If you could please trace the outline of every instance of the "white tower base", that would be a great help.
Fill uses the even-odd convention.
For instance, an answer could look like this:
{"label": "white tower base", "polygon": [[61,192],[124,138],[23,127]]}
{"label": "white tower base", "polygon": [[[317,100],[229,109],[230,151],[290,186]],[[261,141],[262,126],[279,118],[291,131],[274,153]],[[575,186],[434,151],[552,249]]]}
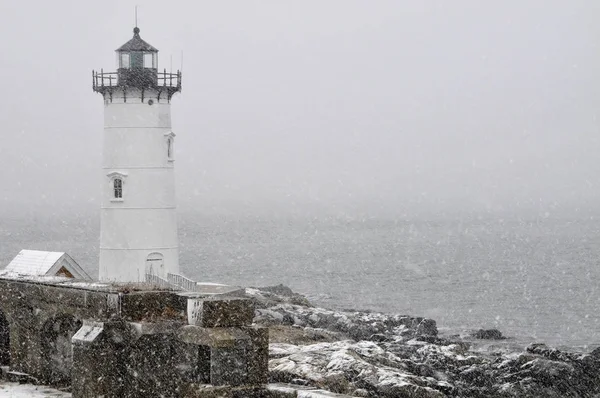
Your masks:
{"label": "white tower base", "polygon": [[101,281],[144,282],[148,273],[166,279],[168,273],[179,273],[179,269],[173,150],[174,135],[171,130],[170,97],[156,89],[123,88],[104,95],[105,99],[102,180],[102,197],[99,277]]}

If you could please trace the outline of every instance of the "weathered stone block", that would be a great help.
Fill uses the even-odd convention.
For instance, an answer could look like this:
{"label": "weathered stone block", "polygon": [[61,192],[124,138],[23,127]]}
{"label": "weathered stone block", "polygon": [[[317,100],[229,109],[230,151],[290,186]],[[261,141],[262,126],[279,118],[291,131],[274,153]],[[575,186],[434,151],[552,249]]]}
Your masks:
{"label": "weathered stone block", "polygon": [[268,396],[270,398],[295,398],[298,396],[297,391],[294,387],[284,384],[270,384],[267,386]]}
{"label": "weathered stone block", "polygon": [[224,386],[202,385],[195,384],[197,385],[190,385],[183,393],[182,397],[187,398],[292,398],[296,396],[289,395],[274,395],[266,389],[261,387],[236,387]]}
{"label": "weathered stone block", "polygon": [[191,325],[187,325],[179,329],[178,334],[178,338],[182,341],[189,344],[202,345],[212,347],[234,347],[239,340],[250,340],[250,337],[245,329],[239,328],[205,328]]}
{"label": "weathered stone block", "polygon": [[188,315],[188,322],[192,325],[208,328],[225,327],[238,327],[251,325],[254,317],[254,305],[251,300],[239,298],[189,298],[187,311]]}
{"label": "weathered stone block", "polygon": [[103,378],[108,372],[114,372],[111,366],[107,366],[103,353],[104,349],[100,346],[93,346],[87,345],[73,344],[73,362],[74,364],[72,372],[72,393],[74,398],[88,398],[108,395],[112,389],[108,383],[108,378]]}
{"label": "weathered stone block", "polygon": [[227,385],[232,386],[241,386],[247,384],[248,376],[248,350],[249,346],[248,342],[242,341],[238,341],[234,347],[211,347],[211,370],[210,374],[211,384],[217,386]]}
{"label": "weathered stone block", "polygon": [[[181,328],[178,334],[178,339],[188,344],[210,347],[210,355],[204,355],[203,360],[210,363],[210,383],[217,386],[226,385],[240,386],[242,385],[257,386],[266,384],[268,379],[268,329],[257,327],[233,328],[203,328],[189,325]],[[199,367],[205,365],[198,363]]]}
{"label": "weathered stone block", "polygon": [[194,381],[198,383],[203,383],[207,384],[210,383],[210,371],[211,355],[211,351],[210,347],[206,346],[195,346],[196,348],[195,368],[192,376]]}
{"label": "weathered stone block", "polygon": [[261,387],[242,387],[240,388],[234,388],[232,391],[232,398],[270,398],[272,397],[269,392],[265,388]]}
{"label": "weathered stone block", "polygon": [[86,322],[72,338],[73,362],[72,375],[72,393],[74,398],[89,398],[103,396],[119,396],[122,392],[121,384],[118,379],[122,372],[120,361],[122,358],[114,348],[111,341],[107,339],[106,332],[102,323]]}
{"label": "weathered stone block", "polygon": [[186,299],[171,292],[134,292],[120,295],[120,316],[127,321],[145,321],[152,322],[162,318],[175,319],[179,318],[184,319],[186,308]]}
{"label": "weathered stone block", "polygon": [[246,381],[248,385],[265,385],[268,381],[269,332],[267,328],[252,327],[246,329],[247,332],[250,338],[250,345],[247,353],[248,359],[248,376]]}
{"label": "weathered stone block", "polygon": [[232,388],[224,386],[198,385],[189,385],[186,389],[181,397],[188,398],[232,398]]}

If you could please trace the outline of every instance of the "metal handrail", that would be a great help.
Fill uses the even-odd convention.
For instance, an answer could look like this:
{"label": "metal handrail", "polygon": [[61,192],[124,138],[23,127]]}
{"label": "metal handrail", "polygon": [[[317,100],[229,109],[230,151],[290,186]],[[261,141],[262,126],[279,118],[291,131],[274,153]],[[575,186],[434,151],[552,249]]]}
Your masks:
{"label": "metal handrail", "polygon": [[152,284],[156,285],[160,287],[168,288],[176,290],[180,290],[180,288],[179,287],[172,284],[167,280],[160,277],[156,275],[150,274],[145,274],[145,276],[146,282]]}
{"label": "metal handrail", "polygon": [[196,282],[184,276],[177,274],[168,273],[167,276],[169,283],[182,289],[191,292],[198,291],[198,286]]}

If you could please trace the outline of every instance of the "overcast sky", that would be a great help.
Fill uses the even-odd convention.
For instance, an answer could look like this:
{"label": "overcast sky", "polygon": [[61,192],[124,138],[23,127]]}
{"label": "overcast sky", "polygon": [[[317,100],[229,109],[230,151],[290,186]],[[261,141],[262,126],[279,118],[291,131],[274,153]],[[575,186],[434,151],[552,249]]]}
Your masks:
{"label": "overcast sky", "polygon": [[101,136],[103,132],[102,99],[91,88],[91,69],[115,70],[115,49],[131,38],[136,4],[141,37],[159,49],[159,67],[179,69],[183,50],[183,92],[172,101],[173,131],[177,134],[176,153],[177,192],[180,210],[205,213],[352,214],[374,215],[431,212],[523,210],[550,212],[577,208],[600,209],[600,4],[599,0],[409,1],[362,0],[116,1],[2,1],[0,19],[2,91],[0,97],[2,136],[0,147],[0,202],[14,214],[51,209],[99,208]]}

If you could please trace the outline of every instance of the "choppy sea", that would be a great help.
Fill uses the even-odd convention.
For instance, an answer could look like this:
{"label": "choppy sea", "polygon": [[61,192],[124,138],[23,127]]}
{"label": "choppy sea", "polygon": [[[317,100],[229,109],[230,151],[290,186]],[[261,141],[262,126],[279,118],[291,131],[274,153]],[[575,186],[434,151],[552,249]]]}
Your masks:
{"label": "choppy sea", "polygon": [[[336,308],[365,309],[435,318],[442,333],[452,333],[481,328],[497,328],[518,343],[545,342],[556,347],[588,351],[600,345],[600,220],[590,219],[547,218],[521,219],[484,218],[435,220],[374,219],[344,220],[330,218],[294,219],[275,219],[256,217],[181,215],[179,220],[181,269],[183,273],[196,280],[248,286],[264,286],[282,283],[307,296],[316,304]],[[97,274],[99,222],[94,216],[37,218],[30,217],[4,217],[0,219],[0,267],[5,266],[22,248],[66,251],[93,275]]]}

